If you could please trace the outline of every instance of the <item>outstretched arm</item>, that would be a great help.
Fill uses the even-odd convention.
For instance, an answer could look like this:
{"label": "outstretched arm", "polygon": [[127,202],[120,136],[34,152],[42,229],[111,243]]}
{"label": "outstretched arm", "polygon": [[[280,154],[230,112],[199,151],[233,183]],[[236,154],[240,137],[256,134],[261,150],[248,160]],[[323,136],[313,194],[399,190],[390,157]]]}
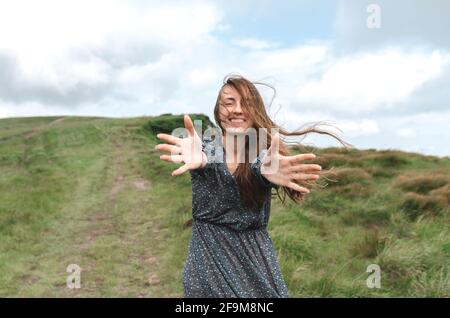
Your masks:
{"label": "outstretched arm", "polygon": [[251,164],[251,170],[253,174],[257,179],[261,185],[268,188],[272,187],[277,188],[279,188],[279,185],[273,183],[268,180],[263,176],[261,172],[262,160],[265,156],[267,154],[267,150],[263,149]]}
{"label": "outstretched arm", "polygon": [[320,165],[316,164],[304,164],[300,162],[306,160],[313,159],[316,157],[313,153],[288,156],[281,155],[279,152],[279,135],[278,133],[272,137],[271,145],[266,155],[262,158],[261,175],[270,182],[279,186],[285,186],[302,193],[307,193],[311,192],[307,188],[303,187],[296,183],[296,181],[305,180],[317,180],[320,176],[316,173],[322,169]]}

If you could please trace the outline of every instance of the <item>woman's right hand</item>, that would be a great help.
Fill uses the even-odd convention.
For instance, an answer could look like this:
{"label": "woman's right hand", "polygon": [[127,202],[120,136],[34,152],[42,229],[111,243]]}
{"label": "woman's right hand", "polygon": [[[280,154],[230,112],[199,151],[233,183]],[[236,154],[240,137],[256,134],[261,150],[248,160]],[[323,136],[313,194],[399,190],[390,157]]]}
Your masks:
{"label": "woman's right hand", "polygon": [[170,135],[161,133],[157,134],[157,138],[166,142],[169,144],[159,144],[155,146],[155,149],[165,151],[170,153],[170,155],[165,154],[160,156],[160,159],[170,162],[179,163],[183,163],[185,164],[172,172],[172,176],[177,176],[182,174],[189,170],[194,169],[203,168],[207,162],[207,156],[202,150],[202,141],[195,130],[191,119],[187,113],[184,117],[184,124],[188,134],[187,138],[180,138]]}

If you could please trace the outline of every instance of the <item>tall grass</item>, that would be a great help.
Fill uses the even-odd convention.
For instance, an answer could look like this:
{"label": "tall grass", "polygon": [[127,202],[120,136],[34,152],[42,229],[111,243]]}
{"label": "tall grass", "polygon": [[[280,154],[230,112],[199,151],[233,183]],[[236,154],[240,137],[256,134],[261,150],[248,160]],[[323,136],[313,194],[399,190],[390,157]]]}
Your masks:
{"label": "tall grass", "polygon": [[[120,119],[77,117],[68,117],[55,123],[58,117],[19,118],[0,120],[0,274],[0,296],[17,296],[107,297],[114,296],[153,297],[182,296],[181,274],[191,233],[186,221],[191,217],[191,188],[189,176],[171,177],[169,173],[178,166],[161,161],[153,146],[158,142],[153,134],[162,127],[182,126],[181,117],[165,114],[161,116]],[[450,229],[450,160],[397,151],[355,150],[347,151],[337,147],[315,150],[318,163],[325,167],[336,167],[336,173],[324,188],[312,192],[302,205],[284,204],[273,198],[269,229],[291,297],[324,297],[449,297]],[[82,266],[82,289],[72,291],[66,287],[66,266],[72,263]],[[372,263],[381,267],[381,288],[370,289],[366,286],[367,268]]]}

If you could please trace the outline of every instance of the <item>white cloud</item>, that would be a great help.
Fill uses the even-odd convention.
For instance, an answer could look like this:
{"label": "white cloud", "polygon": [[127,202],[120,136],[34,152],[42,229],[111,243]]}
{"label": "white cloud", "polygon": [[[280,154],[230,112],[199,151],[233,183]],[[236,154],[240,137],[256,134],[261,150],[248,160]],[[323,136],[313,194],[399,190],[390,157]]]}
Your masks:
{"label": "white cloud", "polygon": [[8,107],[4,105],[0,105],[0,118],[12,117],[11,114],[11,113]]}
{"label": "white cloud", "polygon": [[[246,4],[225,2],[187,1],[155,2],[140,1],[124,2],[100,0],[96,1],[0,1],[0,116],[71,115],[134,116],[145,114],[203,112],[210,116],[224,75],[235,71],[251,79],[273,84],[278,95],[268,113],[290,131],[306,123],[330,121],[341,130],[344,140],[366,148],[372,146],[404,148],[427,145],[436,153],[449,154],[450,150],[444,139],[450,138],[445,128],[450,121],[446,108],[450,103],[447,87],[450,80],[450,51],[441,47],[406,45],[400,40],[388,47],[382,40],[375,49],[358,37],[358,48],[343,53],[340,38],[308,40],[285,48],[258,35],[241,35],[235,19],[232,28],[224,14],[241,15],[244,22],[256,3]],[[338,30],[338,37],[351,38],[357,30],[352,27]],[[263,86],[258,86],[266,102],[270,102],[273,92]],[[366,13],[363,6],[358,16],[365,17]],[[332,141],[327,137],[319,136],[321,140]],[[388,30],[386,23],[381,30]]]}
{"label": "white cloud", "polygon": [[[0,91],[0,98],[21,103],[28,101],[40,101],[44,103],[58,103],[66,106],[82,100],[88,103],[93,91],[97,91],[96,98],[107,98],[117,93],[113,91],[126,80],[135,81],[145,78],[145,74],[162,70],[159,66],[171,61],[179,61],[182,57],[179,52],[209,41],[210,34],[217,26],[221,19],[221,14],[214,5],[206,2],[153,2],[138,6],[132,6],[120,1],[88,1],[84,0],[68,1],[43,0],[38,1],[0,1],[0,65],[7,62],[10,73],[3,72],[4,82],[9,78],[8,88]],[[176,63],[170,68],[162,71],[173,72]]]}
{"label": "white cloud", "polygon": [[119,84],[126,85],[143,83],[148,75],[153,75],[162,74],[165,72],[169,72],[182,64],[182,59],[180,55],[175,53],[167,53],[162,56],[158,61],[148,63],[140,65],[133,65],[118,71],[117,80]]}
{"label": "white cloud", "polygon": [[401,128],[397,131],[397,135],[400,137],[407,138],[411,138],[416,136],[416,133],[414,129],[408,128]]}
{"label": "white cloud", "polygon": [[120,1],[108,0],[99,0],[95,1],[81,0],[74,1],[42,0],[38,2],[22,0],[15,1],[2,1],[0,13],[0,29],[1,47],[20,52],[30,59],[35,55],[35,51],[49,53],[53,56],[74,45],[84,45],[99,46],[104,45],[112,38],[118,37],[122,39],[129,37],[140,40],[155,41],[173,45],[185,44],[195,40],[199,37],[208,33],[216,27],[220,14],[215,7],[205,2],[201,3],[180,2],[167,5],[163,2],[154,2],[144,7],[130,6]]}
{"label": "white cloud", "polygon": [[232,44],[238,46],[249,49],[256,50],[273,49],[279,47],[280,45],[279,43],[271,42],[266,41],[252,38],[245,38],[241,39],[236,39],[232,40]]}
{"label": "white cloud", "polygon": [[67,113],[63,108],[55,106],[54,107],[50,106],[46,106],[41,104],[37,102],[26,102],[20,105],[16,105],[11,103],[0,100],[0,117],[4,116],[5,117],[24,117],[33,116],[66,115]]}
{"label": "white cloud", "polygon": [[249,60],[255,73],[264,75],[271,74],[276,74],[280,75],[291,74],[296,76],[296,82],[312,74],[320,69],[320,65],[324,62],[330,49],[326,43],[308,43],[291,48],[271,50],[272,51],[254,52],[249,52]]}
{"label": "white cloud", "polygon": [[376,120],[369,119],[365,118],[356,120],[352,120],[334,116],[330,113],[319,111],[300,111],[296,110],[291,107],[286,107],[286,109],[281,109],[277,117],[276,122],[283,127],[289,130],[292,130],[305,127],[314,124],[320,124],[316,127],[341,135],[345,139],[351,137],[357,137],[362,136],[375,135],[380,131],[379,126]]}
{"label": "white cloud", "polygon": [[429,52],[406,52],[400,49],[385,49],[379,52],[351,55],[335,59],[329,65],[319,80],[313,80],[299,87],[298,102],[305,105],[320,105],[320,107],[333,109],[346,113],[355,114],[395,107],[398,103],[406,101],[410,96],[426,82],[436,79],[450,60],[450,54],[436,50]]}
{"label": "white cloud", "polygon": [[376,121],[368,119],[362,119],[364,120],[357,121],[345,120],[341,121],[339,127],[342,128],[344,135],[351,136],[351,137],[371,135],[375,134],[379,132],[379,127]]}
{"label": "white cloud", "polygon": [[216,79],[218,75],[215,70],[211,67],[206,67],[208,68],[199,69],[195,69],[190,72],[188,76],[188,81],[189,81],[191,85],[201,86],[206,85],[212,82]]}

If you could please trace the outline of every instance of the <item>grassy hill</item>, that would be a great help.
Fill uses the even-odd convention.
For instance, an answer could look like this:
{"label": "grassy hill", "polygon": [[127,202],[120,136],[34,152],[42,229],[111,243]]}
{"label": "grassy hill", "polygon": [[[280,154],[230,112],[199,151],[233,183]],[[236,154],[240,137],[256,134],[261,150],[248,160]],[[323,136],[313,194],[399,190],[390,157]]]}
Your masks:
{"label": "grassy hill", "polygon": [[[178,122],[181,118],[165,114],[165,119],[145,117],[121,119],[85,117],[43,117],[0,119],[0,296],[16,296],[109,297],[113,296],[156,297],[182,296],[181,273],[192,229],[185,226],[191,211],[191,189],[189,173],[177,178],[169,175],[175,166],[159,160],[159,153],[154,151],[155,139],[153,129]],[[335,147],[315,151],[322,167],[336,166],[338,180],[323,190],[312,192],[301,207],[290,203],[284,206],[274,199],[269,227],[291,296],[359,297],[422,296],[450,296],[450,210],[450,159],[393,151],[358,150],[344,151]],[[77,264],[82,268],[80,289],[70,290],[66,286],[68,264]],[[366,285],[368,264],[378,264],[381,268],[381,289],[369,289]]]}

